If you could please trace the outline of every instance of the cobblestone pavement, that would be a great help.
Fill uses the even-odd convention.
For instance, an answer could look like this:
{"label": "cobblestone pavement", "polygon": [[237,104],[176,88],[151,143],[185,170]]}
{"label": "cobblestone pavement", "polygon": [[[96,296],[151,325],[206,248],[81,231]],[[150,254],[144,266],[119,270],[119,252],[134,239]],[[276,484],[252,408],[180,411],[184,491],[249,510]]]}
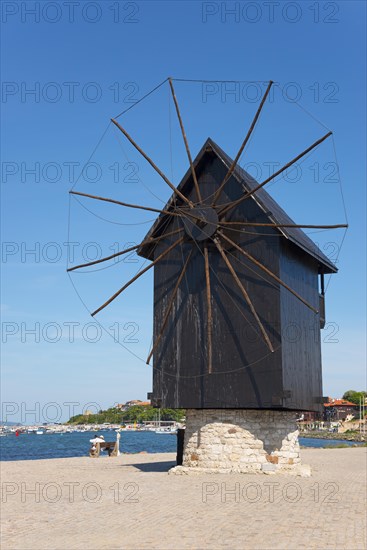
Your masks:
{"label": "cobblestone pavement", "polygon": [[122,455],[117,458],[81,458],[9,462],[2,462],[2,548],[7,549],[86,549],[91,550],[114,549],[257,549],[342,549],[350,550],[366,548],[366,448],[350,448],[346,449],[302,449],[302,461],[311,465],[313,472],[312,478],[302,478],[278,474],[269,476],[262,474],[167,475],[167,470],[174,465],[175,456],[171,454],[156,454]]}

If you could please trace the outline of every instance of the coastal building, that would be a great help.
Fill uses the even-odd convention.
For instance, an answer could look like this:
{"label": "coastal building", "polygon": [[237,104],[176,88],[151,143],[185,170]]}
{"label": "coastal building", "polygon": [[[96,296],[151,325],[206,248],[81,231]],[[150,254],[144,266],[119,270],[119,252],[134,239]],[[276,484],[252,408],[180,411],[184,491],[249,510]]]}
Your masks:
{"label": "coastal building", "polygon": [[333,421],[342,420],[344,421],[349,415],[356,416],[358,413],[358,405],[344,399],[336,399],[328,397],[326,403],[324,403],[324,411],[323,415],[325,420]]}
{"label": "coastal building", "polygon": [[336,398],[326,397],[323,406],[322,412],[316,412],[304,411],[299,419],[300,425],[307,425],[308,423],[330,421],[331,422],[340,420],[344,421],[347,417],[351,415],[355,417],[358,413],[358,405],[355,404],[347,400],[340,398]]}

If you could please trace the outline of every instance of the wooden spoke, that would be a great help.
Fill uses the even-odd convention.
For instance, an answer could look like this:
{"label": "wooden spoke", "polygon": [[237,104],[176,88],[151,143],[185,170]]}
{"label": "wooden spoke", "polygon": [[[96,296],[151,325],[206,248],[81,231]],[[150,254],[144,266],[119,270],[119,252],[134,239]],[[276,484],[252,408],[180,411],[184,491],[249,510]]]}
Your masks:
{"label": "wooden spoke", "polygon": [[67,269],[67,273],[75,270],[104,262],[112,259],[119,256],[135,250],[145,245],[149,244],[154,243],[169,236],[174,235],[178,233],[183,231],[183,227],[178,229],[164,234],[155,238],[152,238],[142,242],[139,244],[116,253],[106,257],[93,261],[83,264],[78,265]]}
{"label": "wooden spoke", "polygon": [[179,122],[186,150],[190,165],[192,175],[198,200],[200,203],[202,200],[201,195],[194,167],[190,151],[186,135],[184,128],[183,123],[178,104],[173,85],[171,77],[169,78],[169,83],[176,110],[177,115]]}
{"label": "wooden spoke", "polygon": [[347,228],[349,224],[325,225],[308,225],[286,224],[262,223],[247,222],[237,221],[222,221],[220,225],[238,225],[254,227],[263,227],[286,228],[305,228],[326,229]]}
{"label": "wooden spoke", "polygon": [[211,291],[210,278],[210,269],[208,249],[207,245],[205,243],[204,248],[205,273],[206,285],[207,311],[207,343],[208,351],[207,349],[208,357],[208,371],[210,375],[212,372],[212,323],[213,325],[212,316]]}
{"label": "wooden spoke", "polygon": [[162,178],[177,196],[179,197],[187,204],[192,208],[193,206],[192,202],[175,187],[165,175],[156,165],[153,161],[141,148],[126,131],[116,120],[112,118],[111,120],[130,142],[147,161],[155,170]]}
{"label": "wooden spoke", "polygon": [[214,206],[218,200],[224,187],[231,176],[233,172],[252,133],[254,129],[261,112],[264,104],[270,91],[273,81],[270,81],[260,104],[251,125],[243,142],[238,152],[227,173],[221,184],[215,193],[213,202],[211,206]]}
{"label": "wooden spoke", "polygon": [[75,191],[69,191],[70,194],[82,196],[115,204],[131,208],[140,209],[154,212],[162,214],[174,216],[182,218],[182,215],[189,216],[194,219],[200,222],[203,222],[203,218],[194,214],[192,214],[190,210],[184,210],[176,209],[176,211],[172,210],[162,210],[144,206],[136,205],[119,201],[112,199],[93,195]]}
{"label": "wooden spoke", "polygon": [[314,143],[300,154],[290,161],[280,169],[250,191],[246,192],[243,196],[238,199],[227,205],[221,210],[220,209],[220,214],[223,215],[229,210],[238,205],[258,191],[261,188],[271,181],[304,156],[320,144],[330,136],[333,132],[329,132]]}
{"label": "wooden spoke", "polygon": [[160,254],[153,262],[137,274],[102,305],[96,310],[91,314],[93,316],[97,314],[113,301],[129,286],[134,282],[142,275],[150,269],[155,265],[169,253],[173,249],[184,241],[184,237],[181,237]]}
{"label": "wooden spoke", "polygon": [[84,193],[75,191],[71,191],[68,193],[75,195],[81,196],[111,203],[131,208],[145,210],[163,214],[172,215],[179,215],[174,212],[166,210],[155,209],[155,208],[137,205],[132,204],[119,201],[109,198],[102,197]]}
{"label": "wooden spoke", "polygon": [[151,351],[146,361],[146,364],[150,364],[149,363],[164,333],[174,302],[177,293],[182,280],[186,272],[188,265],[190,259],[192,255],[192,249],[188,256],[182,269],[171,296],[169,304],[165,313],[161,328],[156,340],[155,341]]}
{"label": "wooden spoke", "polygon": [[320,312],[310,304],[304,299],[295,291],[274,274],[274,273],[267,268],[260,262],[253,257],[253,256],[243,249],[232,240],[221,232],[220,231],[220,236],[224,239],[236,249],[240,252],[248,259],[258,267],[261,269],[285,288],[297,298],[305,305],[315,313],[317,314]]}
{"label": "wooden spoke", "polygon": [[258,315],[246,290],[242,284],[235,271],[232,265],[226,255],[218,239],[215,237],[214,242],[223,259],[234,279],[242,293],[260,329],[262,335],[270,351],[274,353],[274,349],[269,338],[265,329]]}

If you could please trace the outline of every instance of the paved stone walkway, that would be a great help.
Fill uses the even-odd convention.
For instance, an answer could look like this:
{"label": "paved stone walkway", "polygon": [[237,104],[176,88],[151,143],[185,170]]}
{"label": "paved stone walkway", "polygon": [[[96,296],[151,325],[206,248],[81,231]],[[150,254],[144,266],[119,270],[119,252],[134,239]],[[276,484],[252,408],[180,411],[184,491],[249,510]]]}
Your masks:
{"label": "paved stone walkway", "polygon": [[1,463],[2,477],[2,548],[30,550],[37,549],[57,550],[82,549],[94,550],[107,549],[157,549],[161,550],[202,549],[260,549],[333,549],[354,550],[366,548],[366,448],[347,449],[302,449],[302,462],[311,464],[313,472],[312,478],[299,478],[278,474],[270,476],[253,474],[174,476],[166,473],[176,457],[172,454],[156,454],[122,455],[117,458],[84,458],[10,462]]}

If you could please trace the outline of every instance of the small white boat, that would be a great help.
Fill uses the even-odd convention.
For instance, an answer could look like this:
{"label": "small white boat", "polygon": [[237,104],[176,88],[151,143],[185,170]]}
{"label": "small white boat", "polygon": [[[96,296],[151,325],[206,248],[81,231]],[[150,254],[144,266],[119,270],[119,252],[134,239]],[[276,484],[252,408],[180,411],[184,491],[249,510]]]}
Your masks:
{"label": "small white boat", "polygon": [[36,435],[43,435],[44,433],[44,431],[40,430],[36,430]]}
{"label": "small white boat", "polygon": [[169,427],[167,428],[159,428],[155,430],[156,435],[157,434],[164,435],[170,434],[168,435],[175,435],[177,434],[177,430],[178,429]]}

